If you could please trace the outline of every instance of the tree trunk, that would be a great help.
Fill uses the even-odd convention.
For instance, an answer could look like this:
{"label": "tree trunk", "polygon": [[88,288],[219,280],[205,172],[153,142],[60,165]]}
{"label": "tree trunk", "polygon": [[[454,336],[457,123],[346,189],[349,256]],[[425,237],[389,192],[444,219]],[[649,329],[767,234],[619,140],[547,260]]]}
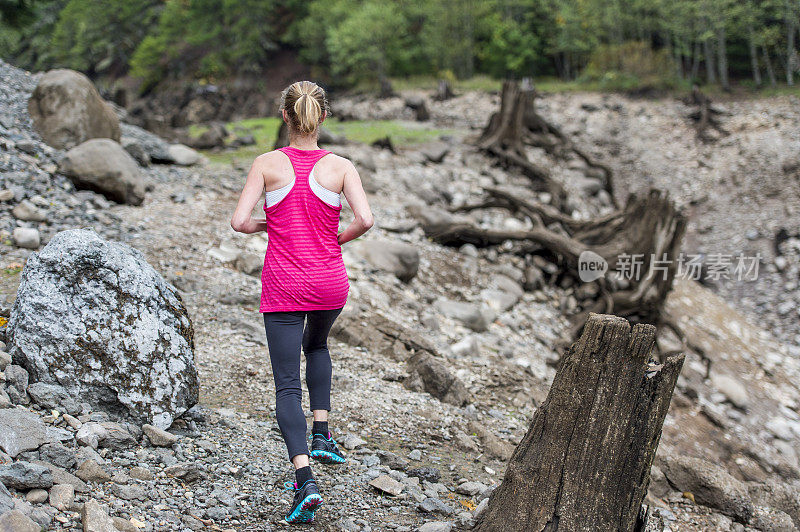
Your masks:
{"label": "tree trunk", "polygon": [[563,66],[563,53],[556,53],[554,56],[554,63],[558,77],[562,80],[565,79],[564,71]]}
{"label": "tree trunk", "polygon": [[444,101],[452,98],[456,95],[453,92],[449,82],[443,79],[438,81],[437,91],[433,98],[436,101]]}
{"label": "tree trunk", "polygon": [[710,40],[706,39],[703,43],[704,49],[705,61],[706,65],[705,66],[707,81],[709,83],[716,83],[715,66],[714,59],[711,46]]}
{"label": "tree trunk", "polygon": [[751,61],[751,65],[754,83],[758,88],[763,84],[758,61],[757,48],[755,42],[754,32],[752,27],[748,27],[749,52]]}
{"label": "tree trunk", "polygon": [[380,88],[379,91],[379,98],[389,98],[397,96],[397,94],[394,90],[390,80],[386,76],[381,75],[379,79]]}
{"label": "tree trunk", "polygon": [[648,363],[655,338],[655,326],[639,324],[632,328],[625,319],[610,315],[591,314],[580,338],[562,358],[547,399],[535,413],[528,431],[510,459],[503,482],[492,494],[474,529],[480,532],[496,531],[555,532],[585,530],[610,530],[629,531],[644,528],[639,518],[642,502],[647,492],[650,472],[675,384],[684,360],[683,354],[668,358],[663,365]]}
{"label": "tree trunk", "polygon": [[772,87],[776,86],[777,82],[775,72],[773,68],[769,53],[766,46],[762,46],[762,57],[763,57],[768,78]]}
{"label": "tree trunk", "polygon": [[694,84],[691,95],[687,103],[691,105],[696,105],[697,109],[688,116],[695,122],[695,126],[698,138],[704,142],[709,142],[715,140],[715,136],[711,134],[711,130],[715,130],[720,135],[728,135],[728,131],[720,124],[718,117],[722,113],[717,109],[712,106],[710,98],[701,92],[698,86]]}
{"label": "tree trunk", "polygon": [[796,67],[795,60],[796,56],[795,41],[796,25],[793,17],[793,13],[789,12],[787,14],[787,49],[786,70],[787,84],[791,86],[794,82],[794,71]]}
{"label": "tree trunk", "polygon": [[699,70],[701,55],[700,44],[699,42],[695,42],[693,47],[692,58],[691,74],[690,79],[693,83],[697,80]]}
{"label": "tree trunk", "polygon": [[720,82],[723,89],[727,91],[730,90],[728,71],[726,39],[726,34],[724,24],[724,20],[720,25],[717,32],[718,50],[718,61]]}

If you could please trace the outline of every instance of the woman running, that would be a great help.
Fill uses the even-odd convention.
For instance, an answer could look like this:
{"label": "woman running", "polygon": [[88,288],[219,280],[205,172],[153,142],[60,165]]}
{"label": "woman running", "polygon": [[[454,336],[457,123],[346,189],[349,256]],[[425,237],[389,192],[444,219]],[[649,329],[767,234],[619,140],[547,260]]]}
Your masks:
{"label": "woman running", "polygon": [[[231,221],[233,230],[244,233],[267,231],[268,243],[261,279],[262,283],[260,310],[263,316],[276,392],[276,418],[287,448],[289,459],[295,467],[296,483],[286,483],[287,489],[294,489],[294,500],[285,520],[291,523],[310,523],[322,501],[309,464],[309,456],[325,464],[345,462],[328,427],[332,366],[327,344],[328,333],[348,299],[349,283],[342,257],[341,245],[362,235],[373,225],[373,219],[359,175],[351,161],[318,147],[319,127],[330,111],[324,89],[309,81],[292,83],[281,95],[281,112],[289,132],[289,145],[258,156],[253,163]],[[307,424],[301,404],[302,395],[300,375],[301,347],[306,359],[306,383],[314,418],[310,454],[306,437]],[[339,234],[340,195],[343,191],[355,219]],[[252,211],[264,191],[266,220],[253,218]]]}

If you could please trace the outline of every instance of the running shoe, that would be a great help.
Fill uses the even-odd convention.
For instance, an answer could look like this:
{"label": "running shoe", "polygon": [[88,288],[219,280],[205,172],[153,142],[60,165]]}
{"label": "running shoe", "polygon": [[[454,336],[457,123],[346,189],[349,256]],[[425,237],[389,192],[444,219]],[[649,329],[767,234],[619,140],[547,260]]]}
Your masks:
{"label": "running shoe", "polygon": [[322,434],[316,433],[312,435],[312,443],[310,456],[322,463],[327,464],[340,464],[346,462],[346,460],[329,431],[327,437]]}
{"label": "running shoe", "polygon": [[313,522],[316,512],[323,502],[314,479],[309,479],[302,486],[298,487],[296,482],[284,482],[284,490],[294,490],[294,499],[290,511],[284,518],[287,523],[309,523]]}

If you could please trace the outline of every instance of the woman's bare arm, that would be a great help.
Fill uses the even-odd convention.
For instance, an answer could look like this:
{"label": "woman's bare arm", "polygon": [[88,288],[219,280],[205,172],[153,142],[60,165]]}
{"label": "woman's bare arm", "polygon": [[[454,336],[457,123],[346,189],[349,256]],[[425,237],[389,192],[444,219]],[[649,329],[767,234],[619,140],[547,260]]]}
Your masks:
{"label": "woman's bare arm", "polygon": [[252,216],[253,209],[261,197],[264,190],[264,178],[261,170],[263,162],[262,156],[258,156],[254,161],[249,172],[243,189],[236,208],[231,220],[230,225],[235,231],[243,233],[254,233],[266,230],[266,221],[263,219],[257,219]]}
{"label": "woman's bare arm", "polygon": [[360,177],[354,165],[349,161],[347,161],[347,167],[344,179],[343,190],[345,196],[354,214],[354,219],[348,227],[338,235],[338,241],[340,245],[350,241],[362,235],[373,226],[374,221]]}

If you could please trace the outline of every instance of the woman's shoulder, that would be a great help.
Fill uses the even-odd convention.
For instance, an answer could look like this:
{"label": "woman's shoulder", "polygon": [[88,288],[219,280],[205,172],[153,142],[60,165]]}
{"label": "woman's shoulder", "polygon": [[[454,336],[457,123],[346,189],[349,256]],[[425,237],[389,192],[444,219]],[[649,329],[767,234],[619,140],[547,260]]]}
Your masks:
{"label": "woman's shoulder", "polygon": [[330,151],[325,155],[324,159],[327,159],[328,164],[344,171],[345,171],[354,166],[353,162],[348,158]]}
{"label": "woman's shoulder", "polygon": [[263,153],[257,156],[255,160],[258,162],[267,163],[271,161],[278,160],[284,160],[287,156],[279,149],[275,149],[270,151]]}

